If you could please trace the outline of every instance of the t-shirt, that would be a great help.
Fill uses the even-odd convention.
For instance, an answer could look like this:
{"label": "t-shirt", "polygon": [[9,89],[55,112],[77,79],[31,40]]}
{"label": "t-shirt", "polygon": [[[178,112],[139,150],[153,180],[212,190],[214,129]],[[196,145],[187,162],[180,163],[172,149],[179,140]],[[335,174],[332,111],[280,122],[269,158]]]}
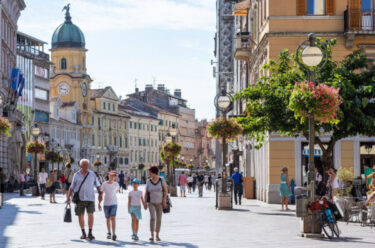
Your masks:
{"label": "t-shirt", "polygon": [[197,179],[200,184],[202,184],[205,178],[203,175],[199,175],[198,174]]}
{"label": "t-shirt", "polygon": [[[364,170],[364,173],[366,177],[372,173],[373,173],[373,169],[372,168],[368,168]],[[368,184],[370,185],[372,181],[372,177],[368,178]]]}
{"label": "t-shirt", "polygon": [[[75,173],[75,174],[72,181],[71,188],[74,192],[78,192],[80,186],[82,182],[83,182],[81,189],[79,193],[79,199],[82,201],[88,201],[95,202],[95,194],[94,187],[100,187],[100,184],[94,172],[90,171],[86,172],[89,173],[89,174],[84,182],[83,183],[84,178],[85,177],[81,174],[81,170]],[[54,181],[56,180],[55,176],[53,176]]]}
{"label": "t-shirt", "polygon": [[47,178],[48,178],[48,174],[45,172],[40,172],[38,177],[39,181],[39,184],[46,184]]}
{"label": "t-shirt", "polygon": [[117,205],[117,199],[116,192],[119,187],[119,184],[116,182],[111,183],[111,184],[107,181],[102,184],[101,188],[104,193],[104,206],[110,206]]}
{"label": "t-shirt", "polygon": [[242,175],[239,173],[237,172],[232,175],[233,183],[236,184],[241,184],[242,182]]}
{"label": "t-shirt", "polygon": [[192,183],[194,181],[193,177],[189,176],[187,179],[188,184],[189,183]]}
{"label": "t-shirt", "polygon": [[149,192],[150,198],[150,203],[162,203],[163,201],[163,190],[162,186],[165,187],[167,186],[165,179],[161,177],[159,177],[159,181],[155,184],[153,183],[151,179],[147,181],[146,187],[146,191]]}
{"label": "t-shirt", "polygon": [[120,183],[124,183],[125,174],[124,176],[124,174],[119,174],[118,178],[119,176],[119,181]]}
{"label": "t-shirt", "polygon": [[179,177],[179,185],[182,186],[186,186],[187,180],[185,175],[183,174],[182,173]]}
{"label": "t-shirt", "polygon": [[129,193],[130,198],[131,196],[130,201],[130,205],[133,206],[139,206],[141,205],[141,201],[142,191],[136,190],[138,191],[134,191],[134,190],[130,192]]}

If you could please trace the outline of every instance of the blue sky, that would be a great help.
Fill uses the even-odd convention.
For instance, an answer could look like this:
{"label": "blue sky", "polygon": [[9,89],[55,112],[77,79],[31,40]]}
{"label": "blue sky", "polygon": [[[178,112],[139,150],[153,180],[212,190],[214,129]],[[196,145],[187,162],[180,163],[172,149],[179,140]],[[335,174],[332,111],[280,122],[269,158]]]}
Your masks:
{"label": "blue sky", "polygon": [[215,80],[212,76],[212,69],[210,62],[213,56],[215,25],[215,0],[69,0],[25,0],[27,7],[21,14],[18,24],[18,29],[23,32],[42,40],[48,42],[47,49],[49,49],[52,35],[56,27],[64,21],[64,14],[61,10],[66,3],[71,3],[71,14],[73,23],[80,27],[84,34],[86,40],[88,73],[95,80],[91,88],[103,87],[109,85],[113,87],[117,94],[123,96],[134,91],[136,81],[139,88],[144,89],[145,84],[152,84],[155,77],[155,84],[164,84],[172,91],[177,88],[181,89],[183,98],[187,99],[191,108],[195,108],[197,119],[214,118],[214,108],[213,101],[215,94]]}

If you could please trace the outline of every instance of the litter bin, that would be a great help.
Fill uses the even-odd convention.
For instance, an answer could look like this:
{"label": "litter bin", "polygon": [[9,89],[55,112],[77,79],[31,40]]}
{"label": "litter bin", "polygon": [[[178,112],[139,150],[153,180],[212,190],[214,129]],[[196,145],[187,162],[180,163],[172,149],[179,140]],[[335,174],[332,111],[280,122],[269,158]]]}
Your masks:
{"label": "litter bin", "polygon": [[254,199],[254,186],[255,178],[253,177],[244,177],[243,180],[244,193],[244,197],[247,199]]}
{"label": "litter bin", "polygon": [[303,187],[295,187],[294,193],[296,198],[296,216],[299,217],[307,217],[308,215],[308,208],[309,200],[307,194],[307,189]]}

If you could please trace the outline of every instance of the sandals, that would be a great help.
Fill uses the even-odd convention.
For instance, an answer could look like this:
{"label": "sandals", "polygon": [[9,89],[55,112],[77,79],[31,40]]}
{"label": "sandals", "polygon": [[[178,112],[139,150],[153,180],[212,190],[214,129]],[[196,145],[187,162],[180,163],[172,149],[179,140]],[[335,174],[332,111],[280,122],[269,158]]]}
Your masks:
{"label": "sandals", "polygon": [[149,241],[154,242],[154,237],[150,237],[149,240]]}
{"label": "sandals", "polygon": [[158,237],[156,237],[156,241],[160,241],[159,242],[162,240]]}

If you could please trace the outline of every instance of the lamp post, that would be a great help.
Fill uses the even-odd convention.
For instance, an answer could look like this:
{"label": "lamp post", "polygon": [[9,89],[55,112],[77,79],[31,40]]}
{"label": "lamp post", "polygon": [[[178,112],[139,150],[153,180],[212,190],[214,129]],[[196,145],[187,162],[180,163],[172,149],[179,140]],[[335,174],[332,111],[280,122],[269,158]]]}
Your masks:
{"label": "lamp post", "polygon": [[[222,89],[220,93],[215,97],[215,105],[218,111],[220,111],[222,114],[223,119],[226,120],[226,116],[227,112],[231,109],[232,105],[232,96],[228,93],[227,93],[225,89]],[[228,146],[226,142],[226,138],[223,137],[222,140],[222,194],[227,194],[227,187],[226,183],[227,177],[226,168],[227,154]]]}
{"label": "lamp post", "polygon": [[58,154],[58,158],[59,156],[58,161],[58,174],[60,170],[60,153],[62,150],[62,146],[61,148],[60,144],[58,144],[56,150]]}
{"label": "lamp post", "polygon": [[[34,138],[34,141],[37,141],[38,137],[39,136],[41,131],[37,124],[36,125],[36,122],[32,128],[31,133]],[[37,160],[37,153],[34,153],[34,181],[37,182],[37,178],[38,168],[37,163],[38,165]]]}
{"label": "lamp post", "polygon": [[[301,69],[307,72],[309,82],[316,84],[316,72],[322,69],[326,63],[327,59],[327,52],[324,44],[316,40],[316,36],[314,33],[310,33],[307,40],[300,44],[297,49],[296,56],[296,61]],[[309,115],[309,149],[308,172],[308,191],[309,201],[312,202],[315,200],[315,187],[314,156],[315,134],[314,117]],[[311,216],[310,220],[303,220],[311,223],[311,229],[306,231],[315,234],[315,233],[320,234],[322,230],[316,230],[315,226],[317,226],[315,215],[314,212]],[[302,231],[306,234],[305,230]],[[307,225],[303,225],[304,227]]]}
{"label": "lamp post", "polygon": [[[48,133],[44,133],[44,135],[43,139],[47,145],[48,142],[48,144],[47,149],[48,147],[47,151],[49,151],[49,134]],[[48,160],[47,162],[47,167],[48,165]],[[48,171],[47,169],[46,171]]]}
{"label": "lamp post", "polygon": [[[171,191],[171,196],[177,196],[176,182],[175,173],[175,158],[173,155],[172,160],[172,180],[170,180],[171,184],[172,184]],[[177,134],[178,136],[178,131],[175,125],[176,124],[171,124],[173,125],[169,128],[168,129],[168,134],[170,135],[172,143],[174,143],[176,142]]]}

